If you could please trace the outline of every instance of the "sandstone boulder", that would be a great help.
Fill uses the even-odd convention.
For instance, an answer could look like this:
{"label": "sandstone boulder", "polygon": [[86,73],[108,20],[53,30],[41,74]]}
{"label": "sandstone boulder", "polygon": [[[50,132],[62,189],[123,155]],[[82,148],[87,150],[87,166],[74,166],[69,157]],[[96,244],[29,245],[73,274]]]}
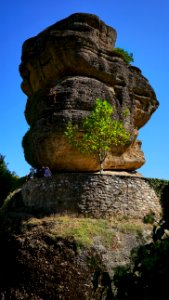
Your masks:
{"label": "sandstone boulder", "polygon": [[108,26],[96,16],[89,14],[78,13],[72,15],[67,18],[56,23],[34,37],[24,42],[22,52],[22,60],[20,66],[20,73],[23,79],[21,87],[24,92],[28,97],[25,112],[25,116],[30,128],[23,140],[26,161],[36,167],[46,164],[53,170],[64,171],[97,171],[99,168],[98,162],[92,157],[88,155],[83,155],[69,145],[64,133],[67,124],[70,120],[75,123],[80,123],[83,118],[90,113],[96,98],[106,99],[114,108],[115,113],[114,117],[120,119],[124,110],[128,108],[129,112],[128,116],[123,120],[125,128],[131,132],[131,140],[126,146],[113,149],[109,154],[104,164],[104,169],[115,169],[134,170],[142,166],[145,161],[143,152],[141,150],[141,144],[137,139],[138,131],[150,118],[152,114],[158,107],[158,102],[155,94],[147,79],[142,75],[141,70],[133,66],[127,64],[122,57],[113,51],[116,39],[116,30]]}

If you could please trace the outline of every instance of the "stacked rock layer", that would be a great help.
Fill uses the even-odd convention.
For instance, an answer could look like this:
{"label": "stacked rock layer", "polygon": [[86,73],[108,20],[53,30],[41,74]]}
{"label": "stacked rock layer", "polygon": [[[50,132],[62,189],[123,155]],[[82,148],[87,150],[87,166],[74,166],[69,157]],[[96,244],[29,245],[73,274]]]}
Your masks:
{"label": "stacked rock layer", "polygon": [[[123,118],[124,125],[131,135],[130,143],[123,147],[112,148],[104,163],[104,169],[112,169],[135,170],[142,166],[145,162],[144,155],[141,149],[141,142],[137,140],[138,131],[150,118],[159,105],[154,92],[147,79],[142,75],[141,70],[126,63],[122,56],[113,51],[116,39],[116,31],[107,25],[96,16],[89,14],[78,13],[56,23],[34,37],[29,39],[23,44],[20,71],[23,80],[21,88],[28,97],[25,112],[26,119],[31,129],[26,133],[23,139],[23,145],[26,159],[31,166],[38,167],[46,164],[54,171],[96,171],[100,168],[98,163],[92,156],[81,154],[69,144],[64,133],[69,120],[80,125],[83,118],[90,113],[97,98],[106,99],[114,108],[114,117],[118,119]],[[127,107],[129,113],[124,119],[123,114]]]}

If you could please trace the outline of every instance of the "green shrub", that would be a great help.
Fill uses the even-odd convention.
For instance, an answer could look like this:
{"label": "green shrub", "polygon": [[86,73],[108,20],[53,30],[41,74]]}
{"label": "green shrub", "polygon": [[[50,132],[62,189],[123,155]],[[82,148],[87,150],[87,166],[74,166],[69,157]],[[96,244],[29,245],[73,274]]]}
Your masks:
{"label": "green shrub", "polygon": [[155,213],[152,211],[151,211],[145,215],[143,219],[143,222],[146,224],[153,224],[155,221]]}
{"label": "green shrub", "polygon": [[133,53],[129,53],[129,52],[121,48],[114,48],[113,52],[116,54],[120,55],[128,65],[129,64],[132,62],[134,62]]}

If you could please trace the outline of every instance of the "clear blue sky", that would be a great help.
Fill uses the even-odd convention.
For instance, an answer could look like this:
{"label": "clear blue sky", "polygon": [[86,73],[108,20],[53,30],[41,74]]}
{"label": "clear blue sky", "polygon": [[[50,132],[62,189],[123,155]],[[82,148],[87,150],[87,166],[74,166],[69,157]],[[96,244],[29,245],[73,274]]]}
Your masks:
{"label": "clear blue sky", "polygon": [[26,175],[29,171],[30,166],[26,163],[21,143],[22,139],[28,128],[24,115],[24,111],[27,98],[20,89],[21,79],[18,70],[20,62],[22,44],[27,39],[37,34],[48,26],[76,12],[83,12],[96,14],[107,24],[113,27],[117,30],[117,38],[116,47],[120,47],[134,54],[134,64],[142,70],[143,75],[147,78],[154,89],[157,97],[160,103],[159,107],[145,127],[140,130],[139,139],[142,139],[142,150],[144,151],[146,162],[144,166],[138,170],[141,173],[146,177],[169,179],[169,159],[168,155],[169,145],[169,101],[168,97],[169,79],[169,15],[169,0],[156,1],[152,0],[123,0],[119,1],[107,0],[31,0],[27,1],[21,0],[0,0],[0,36],[1,40],[0,45],[0,92],[1,96],[0,117],[0,153],[5,155],[5,160],[10,171],[15,171],[17,175],[22,176]]}

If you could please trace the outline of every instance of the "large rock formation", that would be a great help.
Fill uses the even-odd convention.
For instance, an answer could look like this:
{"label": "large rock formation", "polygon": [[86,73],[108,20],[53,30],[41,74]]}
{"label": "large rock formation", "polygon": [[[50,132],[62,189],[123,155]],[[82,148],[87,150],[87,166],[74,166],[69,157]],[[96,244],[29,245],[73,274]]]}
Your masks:
{"label": "large rock formation", "polygon": [[95,159],[87,155],[83,155],[69,145],[64,133],[68,121],[80,123],[83,118],[90,113],[96,98],[107,99],[115,109],[115,118],[122,118],[122,113],[127,107],[129,110],[129,114],[124,120],[124,127],[131,132],[131,141],[125,147],[112,149],[107,158],[104,164],[104,169],[117,169],[134,170],[142,166],[145,161],[143,153],[140,148],[141,142],[136,140],[138,134],[138,130],[149,120],[152,114],[158,108],[158,102],[155,94],[147,79],[144,77],[139,69],[128,64],[124,61],[123,57],[113,51],[116,39],[116,31],[112,28],[108,26],[96,16],[89,14],[78,13],[72,15],[65,19],[52,25],[36,36],[27,40],[23,45],[22,54],[22,61],[20,67],[20,73],[23,79],[22,85],[22,89],[28,96],[25,113],[26,119],[30,127],[23,140],[23,145],[26,159],[32,166],[36,167],[46,164],[53,170],[64,171],[95,171],[99,169],[99,165]]}

